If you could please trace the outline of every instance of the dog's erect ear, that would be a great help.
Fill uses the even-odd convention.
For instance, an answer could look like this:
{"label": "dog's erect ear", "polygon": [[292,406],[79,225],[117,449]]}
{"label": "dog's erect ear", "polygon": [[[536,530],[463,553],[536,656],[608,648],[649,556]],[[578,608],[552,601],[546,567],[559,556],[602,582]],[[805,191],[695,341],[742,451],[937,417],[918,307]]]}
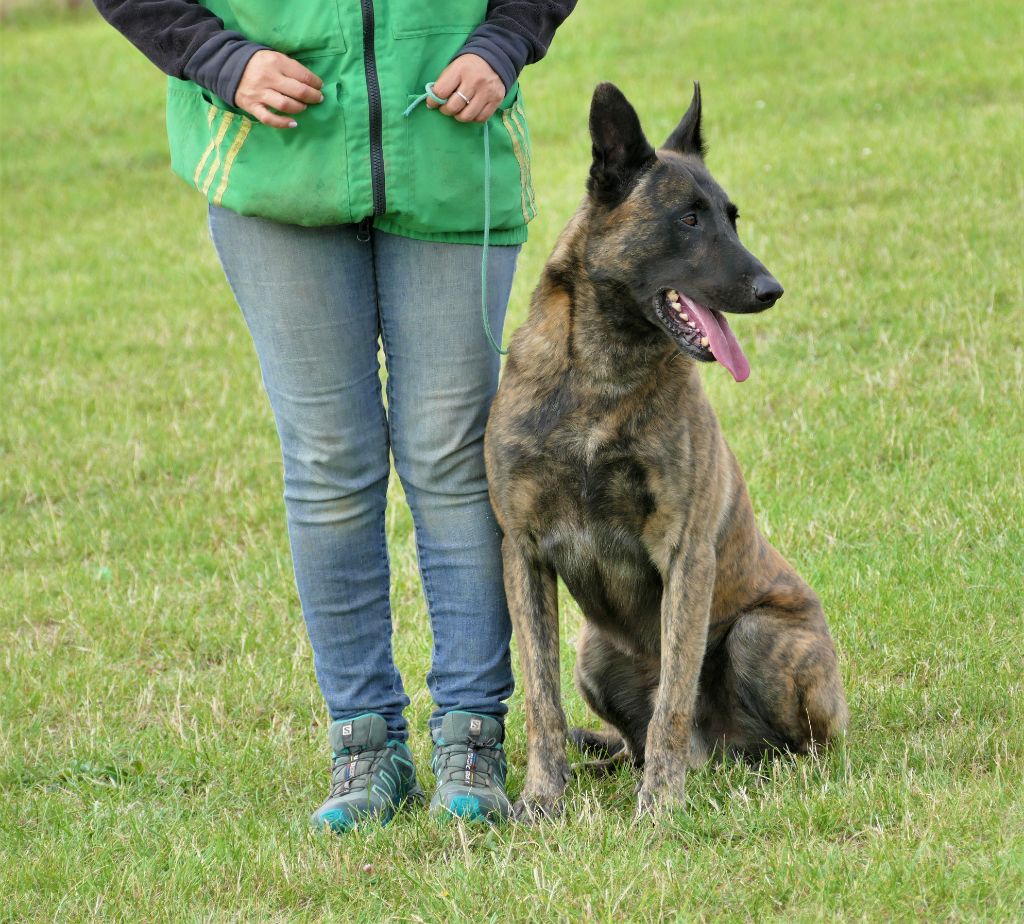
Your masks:
{"label": "dog's erect ear", "polygon": [[707,149],[701,133],[701,96],[699,82],[695,82],[692,100],[687,111],[676,128],[665,142],[664,148],[672,150],[685,155],[694,155],[704,160]]}
{"label": "dog's erect ear", "polygon": [[601,83],[595,90],[592,102],[589,123],[593,146],[593,159],[587,188],[592,197],[608,207],[613,207],[625,199],[641,173],[655,161],[655,152],[645,137],[636,112],[619,89],[611,83]]}

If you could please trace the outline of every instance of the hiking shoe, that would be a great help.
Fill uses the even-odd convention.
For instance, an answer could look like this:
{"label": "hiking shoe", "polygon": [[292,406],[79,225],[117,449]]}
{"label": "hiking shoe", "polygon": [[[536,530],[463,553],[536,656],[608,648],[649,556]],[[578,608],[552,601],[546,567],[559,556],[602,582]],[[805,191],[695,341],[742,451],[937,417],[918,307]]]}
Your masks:
{"label": "hiking shoe", "polygon": [[412,755],[405,742],[387,739],[387,727],[385,719],[377,713],[367,713],[354,718],[335,722],[330,726],[329,737],[333,753],[332,786],[328,799],[312,814],[310,821],[314,828],[344,832],[367,820],[373,820],[383,825],[390,821],[403,803],[420,801],[425,797],[417,783]]}
{"label": "hiking shoe", "polygon": [[438,784],[430,803],[430,814],[440,820],[457,817],[472,821],[498,822],[507,819],[511,813],[511,806],[505,792],[506,758],[502,744],[504,733],[502,723],[495,718],[456,710],[445,715],[435,738],[432,765]]}

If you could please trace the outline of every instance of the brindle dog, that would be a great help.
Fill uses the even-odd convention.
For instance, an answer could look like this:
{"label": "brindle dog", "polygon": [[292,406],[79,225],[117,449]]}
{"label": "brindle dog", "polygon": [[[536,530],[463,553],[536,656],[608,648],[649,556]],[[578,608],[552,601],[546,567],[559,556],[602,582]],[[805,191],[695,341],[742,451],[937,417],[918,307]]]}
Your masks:
{"label": "brindle dog", "polygon": [[782,295],[782,288],[736,236],[737,210],[705,167],[699,84],[687,113],[659,151],[651,149],[633,108],[616,87],[602,83],[594,94],[590,118],[593,152],[587,195],[557,243],[533,296],[529,317],[512,338],[507,366],[490,415],[485,446],[492,502],[502,529],[505,586],[522,659],[528,739],[528,770],[516,815],[527,818],[560,812],[569,769],[565,753],[567,730],[560,695],[556,575],[560,575],[587,618],[577,648],[576,681],[587,704],[606,724],[602,733],[573,730],[572,739],[585,748],[624,755],[644,767],[638,810],[682,804],[686,770],[715,755],[759,756],[768,749],[803,753],[844,731],[847,712],[835,651],[817,596],[758,530],[742,476],[699,382],[697,363],[717,360],[741,381],[750,370],[722,312],[751,313],[767,309]]}

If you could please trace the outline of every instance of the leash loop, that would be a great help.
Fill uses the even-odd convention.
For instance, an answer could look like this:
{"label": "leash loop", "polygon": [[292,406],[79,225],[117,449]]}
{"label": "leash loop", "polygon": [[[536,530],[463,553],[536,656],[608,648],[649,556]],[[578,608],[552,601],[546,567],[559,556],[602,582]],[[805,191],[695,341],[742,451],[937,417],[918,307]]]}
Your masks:
{"label": "leash loop", "polygon": [[[488,308],[488,268],[489,236],[491,220],[491,164],[489,131],[490,122],[483,122],[484,193],[484,219],[481,270],[481,308],[484,331],[491,346],[499,355],[507,355],[508,350],[502,348],[495,339],[490,324]],[[425,84],[425,92],[413,100],[403,112],[403,117],[409,117],[416,107],[429,98],[440,105],[446,104],[449,100],[438,96],[433,91],[433,82]]]}

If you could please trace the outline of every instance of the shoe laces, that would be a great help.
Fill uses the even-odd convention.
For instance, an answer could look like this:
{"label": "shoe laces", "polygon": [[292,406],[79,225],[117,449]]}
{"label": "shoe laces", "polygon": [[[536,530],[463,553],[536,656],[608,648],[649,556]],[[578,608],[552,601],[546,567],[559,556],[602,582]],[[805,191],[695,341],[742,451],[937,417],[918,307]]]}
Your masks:
{"label": "shoe laces", "polygon": [[487,787],[494,782],[493,777],[501,772],[501,750],[495,737],[475,742],[461,742],[438,746],[434,756],[433,768],[439,784],[454,782],[470,787],[477,785]]}
{"label": "shoe laces", "polygon": [[388,755],[391,744],[381,748],[347,748],[334,755],[331,772],[332,784],[329,798],[336,798],[350,793],[367,789],[379,763]]}

